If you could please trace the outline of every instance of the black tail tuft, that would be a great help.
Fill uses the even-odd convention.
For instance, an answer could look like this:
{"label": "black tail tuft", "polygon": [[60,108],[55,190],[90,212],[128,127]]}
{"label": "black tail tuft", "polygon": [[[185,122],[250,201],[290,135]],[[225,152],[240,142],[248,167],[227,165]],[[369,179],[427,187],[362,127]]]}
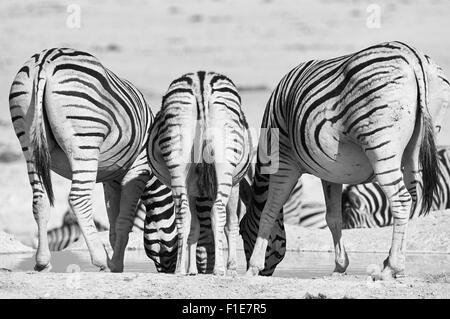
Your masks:
{"label": "black tail tuft", "polygon": [[440,167],[438,159],[437,149],[435,141],[434,131],[434,127],[430,117],[426,114],[422,114],[422,118],[423,132],[419,155],[419,160],[422,168],[423,190],[423,200],[420,214],[428,214],[432,207],[434,194],[438,189],[438,180]]}
{"label": "black tail tuft", "polygon": [[215,168],[214,164],[202,162],[197,165],[198,183],[198,190],[205,190],[206,194],[205,194],[208,198],[215,199],[217,191],[217,180]]}
{"label": "black tail tuft", "polygon": [[54,195],[52,187],[51,177],[50,170],[51,156],[46,143],[46,138],[44,130],[40,130],[39,134],[35,137],[38,139],[33,141],[33,155],[38,175],[39,175],[46,191],[51,206],[54,206]]}

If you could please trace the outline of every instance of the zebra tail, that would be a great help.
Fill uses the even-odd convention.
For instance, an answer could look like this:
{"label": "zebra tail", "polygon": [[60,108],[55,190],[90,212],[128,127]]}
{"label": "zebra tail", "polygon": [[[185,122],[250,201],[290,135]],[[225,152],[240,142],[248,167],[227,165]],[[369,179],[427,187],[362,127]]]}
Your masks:
{"label": "zebra tail", "polygon": [[198,189],[206,191],[206,196],[209,198],[215,199],[217,190],[217,180],[215,168],[213,164],[203,162],[199,164],[198,169],[199,178],[198,179]]}
{"label": "zebra tail", "polygon": [[33,150],[33,156],[37,172],[45,188],[51,206],[54,206],[54,195],[52,185],[50,172],[51,162],[51,158],[46,133],[44,102],[44,97],[46,81],[47,76],[44,69],[41,69],[36,76],[33,83],[33,96],[30,107],[34,107],[34,115],[31,127],[31,143]]}
{"label": "zebra tail", "polygon": [[423,201],[421,209],[421,214],[428,214],[433,204],[433,196],[438,190],[438,182],[440,166],[438,160],[436,143],[434,133],[434,126],[430,117],[426,114],[422,114],[422,120],[423,130],[422,139],[419,154],[419,160],[422,168],[423,188]]}
{"label": "zebra tail", "polygon": [[421,143],[419,153],[419,161],[422,168],[423,192],[423,199],[420,214],[426,215],[431,210],[433,203],[433,196],[438,190],[438,181],[440,168],[437,151],[433,122],[428,110],[428,85],[426,69],[427,64],[422,55],[419,55],[420,64],[422,65],[421,72],[416,71],[416,75],[418,84],[419,104],[419,112],[421,119],[422,131]]}
{"label": "zebra tail", "polygon": [[[198,189],[206,191],[206,196],[212,199],[216,199],[217,187],[217,178],[215,169],[215,165],[212,163],[208,163],[203,160],[202,162],[198,164],[197,168],[198,180]],[[212,154],[211,143],[205,143],[203,150],[208,154]]]}

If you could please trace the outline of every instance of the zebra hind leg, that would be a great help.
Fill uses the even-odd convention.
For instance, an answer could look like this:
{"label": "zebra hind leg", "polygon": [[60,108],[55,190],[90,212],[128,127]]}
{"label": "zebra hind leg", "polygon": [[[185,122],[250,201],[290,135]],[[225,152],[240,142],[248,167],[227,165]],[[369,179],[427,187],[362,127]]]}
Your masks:
{"label": "zebra hind leg", "polygon": [[322,180],[322,184],[326,202],[326,222],[332,234],[335,252],[335,268],[333,274],[340,274],[345,272],[349,264],[349,260],[342,239],[342,215],[341,211],[342,191],[342,184],[336,184]]}
{"label": "zebra hind leg", "polygon": [[[181,275],[186,275],[187,273],[186,269],[187,257],[187,243],[188,237],[190,230],[191,218],[191,214],[187,194],[187,190],[185,186],[177,186],[172,188],[173,198],[175,206],[176,223],[177,227],[178,241],[177,262],[176,266],[175,273]],[[172,181],[172,185],[175,185]]]}
{"label": "zebra hind leg", "polygon": [[198,275],[197,260],[197,245],[199,240],[200,232],[200,225],[198,215],[196,208],[196,198],[192,196],[189,196],[189,202],[191,213],[191,225],[190,232],[188,238],[188,275]]}
{"label": "zebra hind leg", "polygon": [[[383,162],[375,162],[374,169],[379,184],[389,201],[392,214],[394,219],[392,243],[388,258],[384,262],[384,267],[380,278],[377,274],[373,275],[375,279],[389,280],[404,273],[405,265],[406,233],[409,216],[412,204],[412,198],[404,183],[403,175],[401,171],[400,164],[395,161]],[[384,163],[383,167],[376,163]]]}
{"label": "zebra hind leg", "polygon": [[228,251],[227,270],[231,276],[237,276],[237,241],[239,230],[238,211],[239,199],[239,183],[232,188],[230,198],[227,205],[227,220],[225,229],[225,233],[227,238],[228,247]]}
{"label": "zebra hind leg", "polygon": [[33,215],[38,227],[38,243],[36,255],[36,262],[34,270],[41,272],[44,271],[50,271],[52,267],[50,262],[51,256],[49,248],[47,229],[47,226],[50,214],[50,204],[42,183],[35,172],[31,163],[28,164],[28,173],[30,178],[30,182],[33,192]]}
{"label": "zebra hind leg", "polygon": [[227,210],[226,210],[232,188],[232,175],[233,167],[227,163],[220,163],[216,162],[214,166],[215,166],[217,185],[216,197],[211,210],[211,221],[214,238],[214,244],[215,260],[213,273],[216,275],[225,275],[225,269],[223,261],[223,243],[225,227],[227,216]]}
{"label": "zebra hind leg", "polygon": [[72,210],[76,216],[82,232],[90,254],[92,264],[96,266],[101,270],[108,270],[107,266],[108,256],[105,248],[101,242],[93,219],[93,207],[92,194],[96,182],[98,161],[91,160],[87,161],[83,161],[71,159],[72,175],[72,183],[69,195],[69,202]]}

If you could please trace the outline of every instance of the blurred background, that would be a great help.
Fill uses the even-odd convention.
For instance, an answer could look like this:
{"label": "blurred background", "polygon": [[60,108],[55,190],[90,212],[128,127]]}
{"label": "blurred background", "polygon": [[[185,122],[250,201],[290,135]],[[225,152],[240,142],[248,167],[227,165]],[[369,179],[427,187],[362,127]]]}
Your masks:
{"label": "blurred background", "polygon": [[[353,52],[379,42],[398,40],[411,44],[429,55],[450,74],[450,2],[446,0],[407,0],[373,1],[351,0],[207,0],[182,0],[76,1],[39,1],[1,0],[0,5],[0,125],[0,229],[24,239],[35,233],[37,228],[31,210],[31,192],[28,182],[25,164],[18,141],[14,134],[10,118],[8,100],[10,86],[16,73],[30,56],[44,49],[54,47],[70,47],[86,51],[98,57],[103,64],[118,75],[131,81],[142,91],[155,112],[160,108],[161,98],[170,82],[183,73],[202,69],[217,71],[228,75],[237,85],[242,96],[244,110],[251,126],[259,127],[265,104],[272,90],[284,74],[304,60],[329,58]],[[60,226],[63,214],[66,210],[69,182],[53,174],[56,193],[56,205],[52,210],[49,227]],[[96,190],[96,218],[106,221],[101,185]],[[450,125],[446,126],[439,137],[439,144],[450,144]],[[320,186],[312,194],[322,196]],[[447,113],[447,124],[450,117]]]}

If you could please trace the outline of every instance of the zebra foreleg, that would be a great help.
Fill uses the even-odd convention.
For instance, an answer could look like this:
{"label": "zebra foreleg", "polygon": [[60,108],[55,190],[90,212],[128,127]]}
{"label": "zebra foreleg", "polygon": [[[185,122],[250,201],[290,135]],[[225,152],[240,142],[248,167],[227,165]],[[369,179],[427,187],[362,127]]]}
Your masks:
{"label": "zebra foreleg", "polygon": [[154,262],[158,272],[170,273],[174,273],[176,264],[177,252],[177,233],[174,206],[171,189],[162,184],[152,173],[150,179],[147,183],[142,199],[145,204],[146,215],[144,223],[144,230],[143,234],[144,240],[144,246],[147,256]]}
{"label": "zebra foreleg", "polygon": [[148,180],[149,176],[148,174],[136,174],[132,169],[125,176],[121,183],[120,204],[120,210],[115,225],[116,240],[113,247],[114,253],[109,265],[108,265],[112,272],[123,272],[125,251],[129,238],[129,234],[132,230],[138,202],[144,191],[145,186]]}
{"label": "zebra foreleg", "polygon": [[108,218],[110,227],[109,230],[109,239],[111,247],[115,246],[116,235],[116,231],[115,226],[117,218],[119,214],[120,206],[120,193],[121,195],[120,183],[116,181],[111,181],[113,182],[103,183],[105,201]]}
{"label": "zebra foreleg", "polygon": [[335,252],[335,268],[333,273],[345,273],[346,270],[349,264],[349,260],[342,239],[342,215],[341,211],[342,193],[342,184],[337,184],[322,180],[322,185],[325,197],[326,205],[326,222],[331,232],[333,240]]}
{"label": "zebra foreleg", "polygon": [[283,166],[278,169],[278,171],[270,176],[269,186],[267,199],[263,210],[261,216],[257,238],[253,250],[246,275],[251,276],[255,276],[264,269],[265,261],[265,254],[267,249],[269,237],[278,216],[283,206],[289,197],[291,192],[301,175],[299,169],[293,166],[287,166],[284,162]]}

